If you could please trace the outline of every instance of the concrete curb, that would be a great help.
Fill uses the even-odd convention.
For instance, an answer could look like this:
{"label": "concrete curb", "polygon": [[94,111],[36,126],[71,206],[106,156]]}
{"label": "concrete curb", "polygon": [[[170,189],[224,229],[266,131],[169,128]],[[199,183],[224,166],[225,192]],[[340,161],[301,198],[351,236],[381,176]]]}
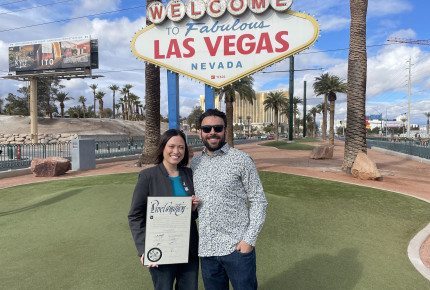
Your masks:
{"label": "concrete curb", "polygon": [[411,262],[417,270],[419,272],[427,279],[430,280],[430,269],[426,267],[420,258],[420,250],[421,246],[426,240],[430,235],[430,222],[426,227],[417,234],[410,242],[408,248],[408,256]]}

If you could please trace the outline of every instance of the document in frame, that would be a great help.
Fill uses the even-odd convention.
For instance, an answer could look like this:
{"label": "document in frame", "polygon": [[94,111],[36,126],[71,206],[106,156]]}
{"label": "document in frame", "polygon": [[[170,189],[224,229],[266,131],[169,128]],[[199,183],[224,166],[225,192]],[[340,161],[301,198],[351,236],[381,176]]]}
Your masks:
{"label": "document in frame", "polygon": [[155,264],[159,265],[166,264],[170,264],[187,263],[188,261],[192,202],[191,197],[153,197],[149,196],[147,202],[147,209],[146,232],[144,265]]}

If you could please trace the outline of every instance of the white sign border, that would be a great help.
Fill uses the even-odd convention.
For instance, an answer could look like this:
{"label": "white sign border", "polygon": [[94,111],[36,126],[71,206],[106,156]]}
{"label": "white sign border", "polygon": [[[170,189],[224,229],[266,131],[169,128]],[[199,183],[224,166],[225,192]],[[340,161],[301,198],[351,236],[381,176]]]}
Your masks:
{"label": "white sign border", "polygon": [[318,23],[314,18],[309,15],[291,10],[288,10],[284,12],[276,12],[279,13],[284,13],[288,14],[305,19],[311,22],[314,28],[314,33],[312,38],[308,42],[270,60],[265,62],[242,73],[224,81],[225,82],[219,83],[211,82],[210,80],[203,78],[198,75],[189,73],[182,70],[165,64],[143,56],[138,53],[135,48],[135,43],[137,38],[142,34],[156,26],[154,23],[150,25],[137,32],[134,36],[131,42],[131,46],[133,54],[138,58],[144,61],[169,70],[176,73],[180,74],[218,89],[226,86],[240,79],[253,74],[286,58],[308,48],[314,44],[318,38],[320,29]]}

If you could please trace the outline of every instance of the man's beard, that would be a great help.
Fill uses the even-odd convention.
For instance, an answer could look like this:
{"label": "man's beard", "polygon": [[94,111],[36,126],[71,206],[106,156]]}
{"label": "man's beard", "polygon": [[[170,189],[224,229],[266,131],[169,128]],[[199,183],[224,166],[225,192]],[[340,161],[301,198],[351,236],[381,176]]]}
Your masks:
{"label": "man's beard", "polygon": [[[202,140],[204,144],[209,151],[213,152],[223,147],[225,143],[226,134],[224,133],[221,138],[219,135],[209,136],[207,136]],[[210,145],[207,139],[211,139],[209,138],[214,137],[220,140],[218,143],[218,145],[214,146]]]}

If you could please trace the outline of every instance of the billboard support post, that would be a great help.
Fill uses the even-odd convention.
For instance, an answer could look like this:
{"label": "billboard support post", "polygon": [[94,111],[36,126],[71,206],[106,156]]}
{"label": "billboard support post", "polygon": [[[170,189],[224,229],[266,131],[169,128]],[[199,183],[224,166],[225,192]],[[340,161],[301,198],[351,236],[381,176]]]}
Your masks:
{"label": "billboard support post", "polygon": [[31,142],[34,143],[38,143],[38,130],[37,109],[37,78],[31,78],[30,81],[30,110],[31,130]]}
{"label": "billboard support post", "polygon": [[169,129],[180,129],[179,112],[179,75],[173,71],[167,70],[168,92],[168,107]]}
{"label": "billboard support post", "polygon": [[212,109],[215,107],[214,104],[214,88],[213,88],[205,83],[205,110]]}

